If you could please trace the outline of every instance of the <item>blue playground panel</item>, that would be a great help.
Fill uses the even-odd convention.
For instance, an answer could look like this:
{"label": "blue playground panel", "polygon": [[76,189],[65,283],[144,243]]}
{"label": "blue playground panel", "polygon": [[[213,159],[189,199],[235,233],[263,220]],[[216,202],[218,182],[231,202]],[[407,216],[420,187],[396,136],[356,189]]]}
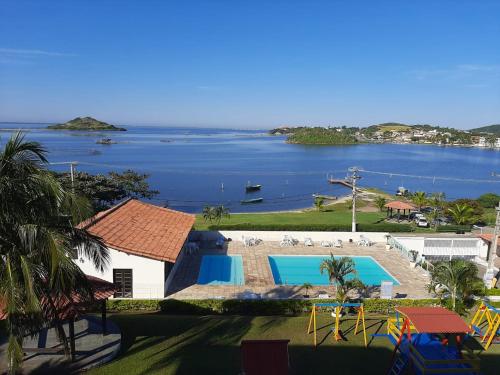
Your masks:
{"label": "blue playground panel", "polygon": [[[277,255],[268,257],[275,284],[279,285],[283,284],[290,285],[301,285],[307,282],[313,285],[330,285],[327,273],[321,274],[319,268],[322,261],[331,257],[329,256],[281,256]],[[351,257],[355,263],[356,275],[365,285],[372,286],[380,286],[381,281],[392,281],[395,285],[399,285],[398,281],[378,264],[372,257]]]}
{"label": "blue playground panel", "polygon": [[[412,343],[421,355],[427,360],[455,360],[460,359],[459,351],[455,347],[449,346],[444,346],[438,338],[434,335],[423,333],[412,333]],[[447,372],[446,369],[452,369],[461,368],[466,369],[471,367],[466,364],[459,365],[455,364],[445,364],[436,364],[428,365],[425,369],[435,369],[433,370],[441,369],[446,370],[442,373]],[[406,335],[400,345],[400,350],[403,356],[407,358],[409,351],[409,347]],[[397,343],[391,335],[384,335],[380,334],[379,336],[384,336],[389,338],[394,345]],[[417,366],[413,366],[412,368],[416,374],[421,374]],[[465,372],[461,372],[461,374],[475,374],[473,373]]]}
{"label": "blue playground panel", "polygon": [[223,255],[204,255],[201,264],[197,284],[210,285],[244,285],[244,277],[242,256],[237,255],[233,256]]}

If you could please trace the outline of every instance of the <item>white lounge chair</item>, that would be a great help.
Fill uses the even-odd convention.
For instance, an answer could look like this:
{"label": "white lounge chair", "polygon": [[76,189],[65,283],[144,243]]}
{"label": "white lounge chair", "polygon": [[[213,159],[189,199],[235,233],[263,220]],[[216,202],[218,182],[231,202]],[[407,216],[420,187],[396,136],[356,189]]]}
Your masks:
{"label": "white lounge chair", "polygon": [[320,245],[322,247],[333,247],[333,243],[332,242],[327,240],[323,240]]}
{"label": "white lounge chair", "polygon": [[245,247],[255,246],[258,242],[258,240],[256,237],[252,236],[242,236],[242,240],[243,242]]}
{"label": "white lounge chair", "polygon": [[287,235],[285,235],[280,243],[280,246],[283,247],[287,247],[294,246],[298,241]]}
{"label": "white lounge chair", "polygon": [[381,284],[380,299],[392,299],[393,282],[391,281],[382,281]]}
{"label": "white lounge chair", "polygon": [[357,246],[364,246],[368,247],[373,245],[375,243],[371,241],[371,240],[366,237],[362,235],[360,235],[360,238],[357,244],[359,245]]}
{"label": "white lounge chair", "polygon": [[314,246],[314,243],[311,238],[305,238],[304,241],[304,245],[307,246]]}
{"label": "white lounge chair", "polygon": [[337,248],[342,248],[343,244],[342,246],[342,240],[338,239],[334,241],[333,246]]}

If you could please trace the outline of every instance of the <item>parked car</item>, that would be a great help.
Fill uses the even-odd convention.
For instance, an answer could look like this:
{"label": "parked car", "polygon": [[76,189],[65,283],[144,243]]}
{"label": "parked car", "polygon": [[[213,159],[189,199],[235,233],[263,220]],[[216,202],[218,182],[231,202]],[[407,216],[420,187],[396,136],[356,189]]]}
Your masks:
{"label": "parked car", "polygon": [[417,226],[420,227],[425,227],[425,228],[429,227],[429,223],[426,218],[419,218],[417,222]]}
{"label": "parked car", "polygon": [[415,217],[415,221],[417,224],[419,220],[424,219],[425,219],[425,215],[421,213],[417,213],[413,216]]}

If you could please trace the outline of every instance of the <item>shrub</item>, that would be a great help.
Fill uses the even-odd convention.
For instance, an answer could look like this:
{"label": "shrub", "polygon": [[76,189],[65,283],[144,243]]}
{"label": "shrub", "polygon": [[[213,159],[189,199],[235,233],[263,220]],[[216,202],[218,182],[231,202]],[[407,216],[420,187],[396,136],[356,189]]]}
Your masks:
{"label": "shrub", "polygon": [[493,193],[488,193],[481,195],[477,200],[482,207],[487,208],[493,208],[497,206],[500,201],[500,195]]}
{"label": "shrub", "polygon": [[156,311],[160,310],[160,303],[164,300],[152,299],[109,299],[106,303],[108,311]]}
{"label": "shrub", "polygon": [[459,232],[470,232],[471,230],[471,226],[469,225],[441,225],[443,226],[439,226],[436,228],[437,232],[454,232],[452,233]]}
{"label": "shrub", "polygon": [[[272,300],[242,300],[236,299],[226,300],[214,299],[192,300],[184,300],[166,299],[164,300],[108,300],[108,307],[110,311],[156,311],[161,310],[162,313],[180,315],[259,315],[263,316],[276,315],[282,315],[295,316],[310,311],[311,307],[313,303],[320,303],[333,302],[333,300],[323,300],[319,299],[311,300],[294,299]],[[365,312],[372,313],[382,313],[384,314],[393,313],[396,306],[408,306],[412,307],[421,306],[430,306],[439,304],[439,299],[418,299],[420,300],[406,299],[385,300],[379,299],[363,299]],[[325,308],[322,310],[327,310],[330,308]]]}
{"label": "shrub", "polygon": [[500,296],[500,289],[494,288],[490,289],[486,289],[485,294],[487,296]]}
{"label": "shrub", "polygon": [[[242,223],[236,224],[228,224],[212,225],[207,228],[210,230],[239,230],[244,231],[248,230],[263,231],[316,231],[320,232],[325,231],[333,231],[350,232],[352,228],[350,224],[264,224]],[[383,223],[377,224],[357,224],[357,230],[361,232],[413,232],[413,227],[407,224]]]}

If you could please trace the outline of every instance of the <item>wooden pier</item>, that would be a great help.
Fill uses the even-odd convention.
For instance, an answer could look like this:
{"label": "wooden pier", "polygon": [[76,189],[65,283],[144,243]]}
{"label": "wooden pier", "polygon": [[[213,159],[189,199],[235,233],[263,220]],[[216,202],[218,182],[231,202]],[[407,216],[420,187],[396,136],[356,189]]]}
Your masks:
{"label": "wooden pier", "polygon": [[337,179],[329,178],[328,181],[331,184],[339,184],[349,188],[352,189],[353,187],[351,183],[344,179]]}

